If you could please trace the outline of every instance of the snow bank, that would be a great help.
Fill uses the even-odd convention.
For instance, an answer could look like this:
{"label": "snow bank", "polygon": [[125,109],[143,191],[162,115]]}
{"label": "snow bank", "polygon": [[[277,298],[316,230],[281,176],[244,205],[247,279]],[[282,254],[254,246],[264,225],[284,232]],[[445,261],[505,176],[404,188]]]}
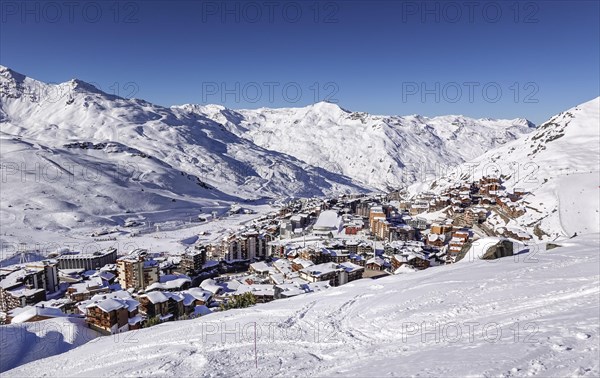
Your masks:
{"label": "snow bank", "polygon": [[63,353],[82,345],[96,338],[100,335],[86,326],[84,319],[74,318],[57,318],[35,322],[5,325],[0,327],[0,372],[4,372],[26,363]]}
{"label": "snow bank", "polygon": [[503,241],[510,241],[513,246],[513,256],[523,251],[526,246],[522,243],[512,239],[503,238],[495,237],[486,237],[476,240],[472,243],[470,248],[463,258],[457,263],[472,262],[481,259],[486,253],[492,247]]}

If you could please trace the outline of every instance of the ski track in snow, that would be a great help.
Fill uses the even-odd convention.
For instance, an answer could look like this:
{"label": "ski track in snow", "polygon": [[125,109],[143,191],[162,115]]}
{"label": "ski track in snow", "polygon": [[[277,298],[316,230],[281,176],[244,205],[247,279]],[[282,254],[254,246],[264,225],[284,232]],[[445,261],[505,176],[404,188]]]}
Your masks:
{"label": "ski track in snow", "polygon": [[[161,324],[150,329],[122,334],[117,342],[109,336],[61,355],[30,363],[6,372],[6,376],[43,375],[47,376],[96,375],[143,376],[250,376],[254,377],[275,376],[500,376],[504,377],[586,375],[599,375],[598,347],[599,335],[600,258],[597,249],[600,235],[589,235],[561,242],[564,246],[530,256],[519,255],[494,261],[479,261],[434,268],[408,275],[393,276],[376,280],[365,279],[326,291],[260,305],[251,308],[212,314],[200,319]],[[257,354],[258,368],[255,367],[254,322],[258,323]],[[452,324],[460,326],[462,337],[457,339]],[[472,341],[466,324],[475,323]],[[424,332],[417,331],[422,322],[426,322]]]}

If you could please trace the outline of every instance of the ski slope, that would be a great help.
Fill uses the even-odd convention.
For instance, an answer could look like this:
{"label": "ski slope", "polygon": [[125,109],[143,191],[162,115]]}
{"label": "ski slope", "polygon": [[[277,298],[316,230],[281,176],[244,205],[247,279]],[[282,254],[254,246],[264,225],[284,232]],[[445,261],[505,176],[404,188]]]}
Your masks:
{"label": "ski slope", "polygon": [[493,261],[478,260],[375,280],[364,279],[319,293],[310,294],[244,309],[212,314],[199,319],[163,324],[152,328],[121,335],[119,339],[105,337],[60,355],[26,364],[2,374],[7,377],[38,376],[253,376],[494,376],[511,377],[534,376],[598,376],[600,372],[599,359],[600,257],[598,253],[599,234],[555,242],[563,247],[546,250],[544,244],[531,246],[522,254]]}

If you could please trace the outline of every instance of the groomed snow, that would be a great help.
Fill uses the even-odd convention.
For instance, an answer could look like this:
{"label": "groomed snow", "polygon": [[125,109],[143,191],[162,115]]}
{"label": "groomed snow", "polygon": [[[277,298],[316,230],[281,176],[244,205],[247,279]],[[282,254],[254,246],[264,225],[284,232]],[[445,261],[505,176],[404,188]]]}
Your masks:
{"label": "groomed snow", "polygon": [[528,253],[492,261],[475,261],[373,280],[365,279],[319,293],[307,294],[246,309],[209,314],[197,319],[164,324],[130,333],[132,342],[106,337],[61,355],[30,363],[7,372],[2,376],[228,376],[489,376],[588,376],[599,376],[600,257],[598,253],[599,234],[555,242],[563,246],[546,251],[544,245],[530,246]]}

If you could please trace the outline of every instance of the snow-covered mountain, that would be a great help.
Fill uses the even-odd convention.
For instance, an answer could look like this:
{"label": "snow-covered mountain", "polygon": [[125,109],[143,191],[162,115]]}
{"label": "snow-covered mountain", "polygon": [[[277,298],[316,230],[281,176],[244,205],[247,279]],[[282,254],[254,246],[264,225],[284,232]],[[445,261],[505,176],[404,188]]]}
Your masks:
{"label": "snow-covered mountain", "polygon": [[0,157],[2,164],[1,216],[4,233],[22,229],[66,231],[76,228],[116,225],[132,214],[141,215],[160,212],[162,220],[187,218],[199,213],[203,207],[265,197],[322,195],[331,193],[364,191],[370,189],[353,182],[350,178],[315,167],[288,155],[265,149],[228,131],[221,125],[201,115],[157,106],[141,100],[129,100],[107,94],[86,83],[77,80],[55,85],[35,80],[0,66]]}
{"label": "snow-covered mountain", "polygon": [[331,103],[322,102],[303,108],[294,108],[246,110],[233,110],[215,105],[202,106],[196,105],[187,105],[175,107],[208,117],[224,125],[234,134],[252,141],[259,146],[291,155],[312,165],[351,177],[358,183],[384,190],[394,189],[418,181],[426,170],[433,170],[438,166],[454,166],[474,158],[532,131],[535,126],[525,119],[504,120],[476,119],[459,116],[445,116],[430,118],[419,116],[381,116],[358,112],[351,112]]}
{"label": "snow-covered mountain", "polygon": [[62,354],[29,363],[3,373],[7,377],[54,376],[171,376],[182,377],[359,376],[426,376],[543,377],[582,376],[597,377],[600,373],[598,356],[600,331],[598,325],[600,259],[597,248],[599,241],[598,235],[559,242],[563,247],[546,250],[545,243],[517,256],[490,261],[469,261],[376,280],[363,279],[321,292],[283,299],[249,308],[210,314],[197,319],[165,323],[146,329],[100,338]]}
{"label": "snow-covered mountain", "polygon": [[464,182],[469,182],[487,175],[496,175],[502,178],[505,186],[509,192],[516,188],[529,193],[523,198],[527,212],[516,220],[511,220],[508,225],[514,225],[526,228],[531,234],[544,239],[600,232],[600,97],[559,113],[541,125],[533,132],[522,138],[491,151],[452,171],[448,176],[423,185],[416,184],[411,189],[413,193],[429,188],[436,191]]}
{"label": "snow-covered mountain", "polygon": [[0,119],[3,137],[18,137],[25,141],[57,148],[71,142],[97,143],[118,142],[126,149],[131,148],[193,176],[229,194],[245,197],[291,195],[295,196],[372,189],[386,190],[416,181],[424,167],[439,164],[452,166],[464,162],[533,130],[533,125],[524,119],[506,120],[474,119],[458,116],[427,118],[419,116],[378,116],[346,111],[336,105],[324,102],[301,108],[245,110],[236,111],[213,105],[204,106],[188,105],[166,108],[136,99],[125,99],[104,93],[87,83],[77,80],[56,85],[43,83],[0,66]]}
{"label": "snow-covered mountain", "polygon": [[2,218],[4,227],[62,230],[66,231],[84,224],[94,227],[118,224],[129,214],[163,213],[167,219],[197,213],[202,206],[267,197],[325,195],[336,193],[384,189],[415,181],[421,169],[419,163],[457,164],[533,129],[526,120],[503,121],[477,120],[453,116],[430,119],[419,117],[385,117],[349,112],[327,102],[296,109],[270,109],[235,111],[214,105],[202,107],[193,105],[167,108],[136,99],[126,99],[105,93],[79,79],[59,84],[47,84],[0,66],[0,157],[3,163]]}
{"label": "snow-covered mountain", "polygon": [[[66,151],[66,145],[76,142],[106,145],[108,150],[139,151],[133,157],[120,161],[124,164],[139,162],[140,155],[159,165],[171,167],[178,174],[190,175],[230,195],[245,198],[256,198],[262,196],[307,196],[318,194],[365,190],[364,186],[355,185],[349,178],[313,167],[291,156],[262,148],[248,140],[237,136],[227,130],[221,125],[203,116],[181,110],[165,108],[138,99],[125,99],[104,93],[89,84],[76,80],[56,85],[43,83],[24,76],[5,67],[0,67],[0,121],[3,139],[17,137],[26,143],[39,144],[53,149],[55,154],[61,154]],[[67,151],[72,155],[78,154],[77,148],[71,148]],[[84,149],[81,154],[86,156],[89,149]],[[167,185],[164,181],[156,185]],[[107,151],[100,147],[98,151]]]}

